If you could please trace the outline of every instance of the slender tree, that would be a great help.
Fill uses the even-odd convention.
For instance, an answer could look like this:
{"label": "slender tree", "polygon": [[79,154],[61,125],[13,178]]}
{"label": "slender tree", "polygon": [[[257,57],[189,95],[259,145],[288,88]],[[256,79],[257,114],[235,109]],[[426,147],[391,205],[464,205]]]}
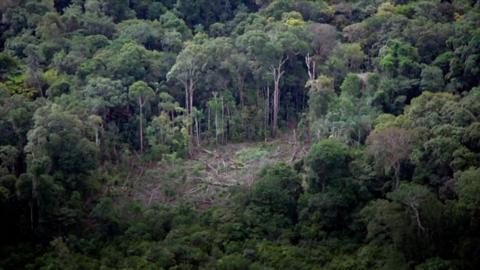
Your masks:
{"label": "slender tree", "polygon": [[143,153],[144,149],[144,143],[143,120],[143,109],[148,100],[155,95],[153,89],[148,86],[149,85],[142,81],[138,81],[134,83],[129,87],[129,96],[136,101],[139,107],[139,126],[140,148],[140,152]]}
{"label": "slender tree", "polygon": [[[191,42],[190,41],[178,56],[174,65],[167,74],[167,80],[176,80],[180,82],[184,88],[185,96],[185,107],[188,115],[191,116],[192,114],[194,98],[194,92],[201,77],[207,66],[207,55],[201,45]],[[192,132],[192,126],[189,129],[191,136]]]}

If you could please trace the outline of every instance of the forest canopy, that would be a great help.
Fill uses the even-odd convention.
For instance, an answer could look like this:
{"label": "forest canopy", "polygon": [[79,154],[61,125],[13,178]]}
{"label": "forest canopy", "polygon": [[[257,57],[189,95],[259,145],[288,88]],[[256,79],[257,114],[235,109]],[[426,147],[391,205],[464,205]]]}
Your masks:
{"label": "forest canopy", "polygon": [[0,0],[0,269],[379,269],[447,270],[452,269],[480,269],[480,2],[470,0]]}

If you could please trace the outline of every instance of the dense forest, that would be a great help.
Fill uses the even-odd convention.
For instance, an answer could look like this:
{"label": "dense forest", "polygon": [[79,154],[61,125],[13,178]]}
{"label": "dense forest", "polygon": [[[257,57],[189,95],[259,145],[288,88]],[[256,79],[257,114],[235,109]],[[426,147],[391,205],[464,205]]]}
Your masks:
{"label": "dense forest", "polygon": [[480,2],[471,0],[57,0],[0,0],[0,269],[329,269],[408,269],[425,270],[480,269]]}

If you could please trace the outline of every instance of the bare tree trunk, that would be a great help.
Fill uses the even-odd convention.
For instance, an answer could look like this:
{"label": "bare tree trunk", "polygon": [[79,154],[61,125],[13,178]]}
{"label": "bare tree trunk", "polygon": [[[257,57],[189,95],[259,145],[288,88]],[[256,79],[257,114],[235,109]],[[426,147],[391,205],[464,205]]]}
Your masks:
{"label": "bare tree trunk", "polygon": [[239,83],[240,86],[239,87],[240,105],[240,118],[242,131],[246,130],[245,129],[245,122],[243,117],[244,105],[245,107],[244,100],[244,78],[243,75]]}
{"label": "bare tree trunk", "polygon": [[100,144],[99,134],[99,130],[98,128],[94,128],[95,136],[95,142],[96,146],[99,146]]}
{"label": "bare tree trunk", "polygon": [[269,116],[270,112],[269,113],[270,103],[270,93],[269,86],[267,86],[266,90],[267,90],[265,102],[265,121],[264,136],[265,142],[267,139],[267,132],[269,120]]}
{"label": "bare tree trunk", "polygon": [[425,231],[425,227],[422,225],[419,212],[417,208],[418,207],[416,207],[412,204],[409,205],[412,210],[414,213],[417,225],[421,231]]}
{"label": "bare tree trunk", "polygon": [[208,106],[207,121],[207,129],[209,133],[210,131],[210,124],[211,114],[210,116],[211,112],[210,107]]}
{"label": "bare tree trunk", "polygon": [[[193,107],[193,99],[194,87],[194,83],[191,79],[189,85],[189,99],[188,116],[191,117],[192,117]],[[189,127],[189,135],[192,136],[193,136],[193,126],[190,122]]]}
{"label": "bare tree trunk", "polygon": [[[190,84],[191,80],[188,81],[184,80],[186,81],[182,81],[185,91],[185,104],[186,116],[189,117],[190,115],[190,111],[191,105],[189,101],[190,100],[191,86]],[[191,154],[191,142],[190,138],[187,142],[187,146],[189,155]],[[191,125],[189,124],[188,130],[189,132],[189,136],[191,136]]]}
{"label": "bare tree trunk", "polygon": [[189,107],[190,109],[189,102],[189,86],[185,81],[184,85],[185,93],[185,108],[188,116],[189,112]]}
{"label": "bare tree trunk", "polygon": [[215,136],[216,144],[218,144],[219,127],[218,111],[219,110],[215,110]]}
{"label": "bare tree trunk", "polygon": [[230,107],[228,106],[226,106],[226,142],[227,144],[230,137],[231,130],[230,125],[231,114]]}
{"label": "bare tree trunk", "polygon": [[288,57],[286,57],[281,60],[280,61],[277,67],[272,67],[272,72],[274,83],[274,87],[273,114],[272,135],[274,138],[277,134],[278,124],[279,101],[280,95],[280,81],[284,73],[283,67],[285,63],[288,59]]}
{"label": "bare tree trunk", "polygon": [[195,119],[196,133],[196,142],[197,146],[200,146],[199,130],[199,124],[198,119],[195,115]]}
{"label": "bare tree trunk", "polygon": [[143,105],[144,105],[140,96],[138,102],[139,102],[140,114],[139,124],[140,126],[139,130],[140,130],[140,151],[143,155],[144,150],[144,146],[143,129]]}
{"label": "bare tree trunk", "polygon": [[277,96],[279,93],[279,82],[276,68],[274,68],[272,72],[273,74],[274,85],[273,100],[273,110],[272,129],[272,136],[275,137],[276,135],[277,126],[278,122],[278,103]]}
{"label": "bare tree trunk", "polygon": [[214,92],[214,116],[215,134],[215,141],[217,145],[218,143],[219,127],[218,110],[218,101],[217,94],[218,93]]}
{"label": "bare tree trunk", "polygon": [[314,80],[316,77],[316,63],[310,54],[306,54],[308,55],[305,58],[305,63],[306,63],[309,80]]}
{"label": "bare tree trunk", "polygon": [[221,128],[222,135],[221,133],[222,144],[225,144],[225,126],[224,109],[224,100],[222,95],[221,100],[221,117],[222,129]]}
{"label": "bare tree trunk", "polygon": [[189,107],[188,111],[189,115],[191,115],[193,111],[193,101],[194,85],[192,81],[190,85],[189,96]]}
{"label": "bare tree trunk", "polygon": [[278,76],[274,75],[274,84],[273,103],[273,115],[272,132],[272,136],[275,137],[276,137],[277,130],[278,126],[278,122],[279,98],[279,85]]}

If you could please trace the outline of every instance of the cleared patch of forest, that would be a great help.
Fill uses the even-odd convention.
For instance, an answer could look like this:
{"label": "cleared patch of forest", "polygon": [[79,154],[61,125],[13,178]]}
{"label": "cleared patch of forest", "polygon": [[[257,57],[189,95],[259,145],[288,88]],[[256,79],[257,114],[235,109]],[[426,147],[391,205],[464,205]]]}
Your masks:
{"label": "cleared patch of forest", "polygon": [[192,156],[186,160],[170,156],[159,162],[150,162],[146,164],[131,160],[127,174],[122,176],[118,181],[112,182],[107,191],[117,195],[129,197],[147,207],[160,203],[189,202],[198,207],[203,208],[213,205],[224,205],[231,195],[232,188],[248,189],[252,186],[263,168],[279,163],[293,164],[303,158],[307,152],[309,145],[303,142],[299,142],[294,132],[282,134],[277,138],[266,141],[256,142],[230,143],[226,145],[221,145],[206,147],[197,147],[192,152]]}

